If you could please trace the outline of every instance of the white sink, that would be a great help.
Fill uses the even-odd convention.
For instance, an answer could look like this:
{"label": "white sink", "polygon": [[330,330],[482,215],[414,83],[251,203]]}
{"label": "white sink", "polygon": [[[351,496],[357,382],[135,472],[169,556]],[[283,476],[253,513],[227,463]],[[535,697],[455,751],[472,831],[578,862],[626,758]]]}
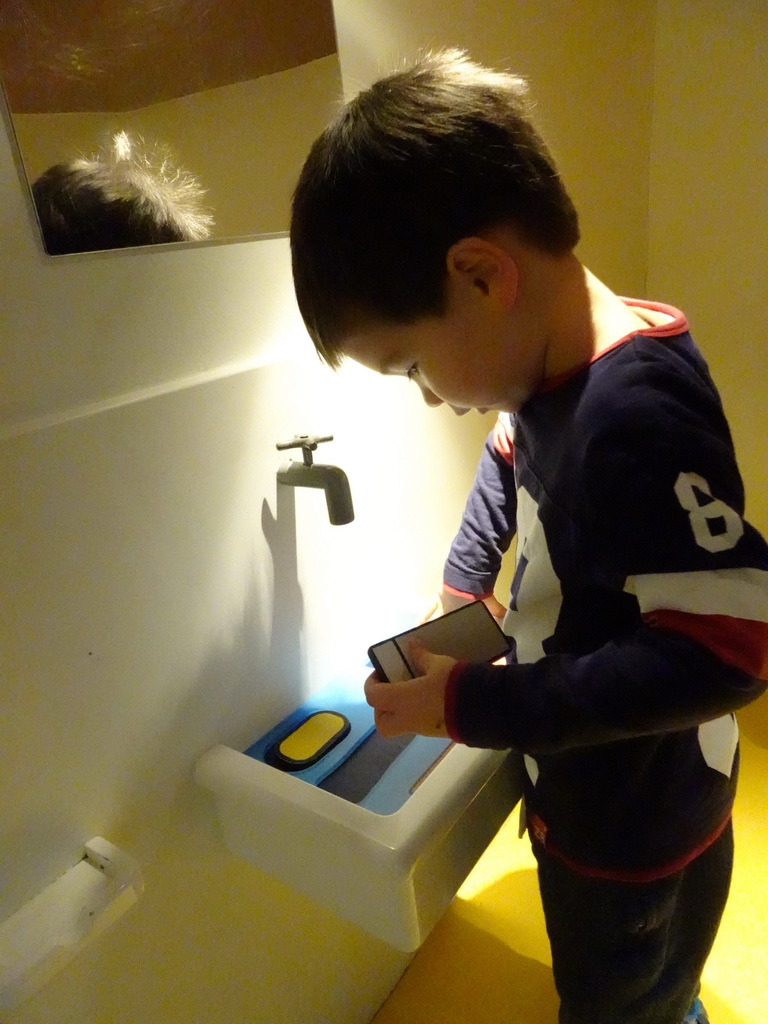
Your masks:
{"label": "white sink", "polygon": [[233,853],[285,882],[398,949],[409,952],[418,948],[449,904],[469,872],[521,796],[521,761],[503,752],[451,746],[399,809],[390,814],[379,814],[221,744],[209,750],[196,764],[195,781],[213,794],[225,843]]}

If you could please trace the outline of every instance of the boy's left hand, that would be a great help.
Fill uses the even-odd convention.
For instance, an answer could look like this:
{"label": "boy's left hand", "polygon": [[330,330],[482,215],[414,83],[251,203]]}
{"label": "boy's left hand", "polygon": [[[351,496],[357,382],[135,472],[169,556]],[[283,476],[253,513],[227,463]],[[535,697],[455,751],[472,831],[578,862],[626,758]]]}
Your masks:
{"label": "boy's left hand", "polygon": [[376,726],[381,735],[388,738],[411,732],[426,736],[447,736],[444,715],[445,693],[449,676],[456,662],[452,657],[430,653],[419,640],[410,640],[409,645],[409,656],[414,667],[422,674],[413,679],[399,682],[381,682],[374,672],[369,676],[364,686],[367,703],[373,708]]}

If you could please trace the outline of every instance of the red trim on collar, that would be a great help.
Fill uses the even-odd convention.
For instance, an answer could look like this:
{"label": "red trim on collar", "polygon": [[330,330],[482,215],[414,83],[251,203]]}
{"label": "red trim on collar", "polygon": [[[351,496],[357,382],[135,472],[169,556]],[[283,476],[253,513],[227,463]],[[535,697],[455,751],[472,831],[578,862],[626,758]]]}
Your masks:
{"label": "red trim on collar", "polygon": [[650,325],[646,328],[633,331],[622,337],[595,355],[589,360],[570,369],[543,381],[537,390],[537,393],[547,392],[557,387],[574,375],[633,338],[640,336],[663,338],[676,336],[687,331],[689,327],[686,316],[677,308],[661,303],[638,300],[621,296],[621,300],[628,306],[633,306],[658,312],[673,318],[669,323],[656,326]]}
{"label": "red trim on collar", "polygon": [[641,335],[658,336],[672,336],[683,333],[690,328],[685,314],[677,308],[667,304],[642,300],[620,296],[621,300],[628,306],[633,306],[661,313],[673,318],[669,323],[650,327],[632,333]]}

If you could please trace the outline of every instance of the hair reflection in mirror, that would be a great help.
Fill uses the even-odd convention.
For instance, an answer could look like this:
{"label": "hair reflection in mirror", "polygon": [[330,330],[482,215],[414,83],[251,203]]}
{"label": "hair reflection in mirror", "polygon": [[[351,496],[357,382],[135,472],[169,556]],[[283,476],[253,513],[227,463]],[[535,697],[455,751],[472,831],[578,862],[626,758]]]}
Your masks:
{"label": "hair reflection in mirror", "polygon": [[125,132],[117,132],[109,147],[90,157],[57,164],[45,171],[31,187],[47,252],[52,255],[103,250],[178,241],[198,241],[209,237],[213,223],[212,212],[203,204],[204,190],[194,175],[176,166],[168,153],[160,148],[149,152],[140,137],[132,138]]}

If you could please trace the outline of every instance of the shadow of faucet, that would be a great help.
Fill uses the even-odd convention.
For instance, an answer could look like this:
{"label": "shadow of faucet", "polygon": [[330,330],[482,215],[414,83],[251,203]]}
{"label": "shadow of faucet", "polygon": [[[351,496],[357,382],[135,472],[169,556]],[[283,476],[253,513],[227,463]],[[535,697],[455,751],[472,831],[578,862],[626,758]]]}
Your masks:
{"label": "shadow of faucet", "polygon": [[337,466],[313,463],[313,454],[319,444],[333,439],[332,435],[320,437],[302,435],[294,437],[291,441],[277,443],[276,448],[281,451],[300,447],[303,455],[302,463],[290,460],[279,467],[276,477],[279,483],[293,487],[310,487],[324,490],[330,523],[334,525],[343,525],[353,521],[354,513],[349,483],[345,472]]}
{"label": "shadow of faucet", "polygon": [[[265,497],[262,506],[262,530],[272,558],[273,594],[267,677],[273,681],[283,700],[285,694],[293,694],[297,685],[300,691],[306,676],[306,669],[302,639],[305,623],[304,598],[299,578],[296,533],[294,491],[278,489],[274,515]],[[275,715],[274,722],[282,716]],[[286,710],[281,706],[281,715]]]}

